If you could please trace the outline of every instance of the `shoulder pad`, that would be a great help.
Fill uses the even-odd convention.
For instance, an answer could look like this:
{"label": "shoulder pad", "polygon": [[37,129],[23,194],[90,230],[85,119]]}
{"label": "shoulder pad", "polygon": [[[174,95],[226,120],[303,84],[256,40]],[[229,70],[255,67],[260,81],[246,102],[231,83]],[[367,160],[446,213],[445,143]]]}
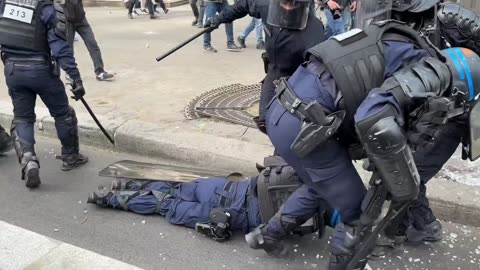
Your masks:
{"label": "shoulder pad", "polygon": [[459,19],[460,12],[463,7],[455,3],[445,3],[440,6],[440,8],[437,13],[437,16],[441,23],[446,26],[452,26],[456,25],[456,24]]}
{"label": "shoulder pad", "polygon": [[[441,7],[437,14],[438,19],[442,26],[449,29],[453,29],[459,32],[462,36],[467,38],[469,40],[473,40],[474,43],[480,43],[480,16],[475,12],[469,9],[463,7],[455,3],[446,3],[441,5]],[[449,38],[455,41],[458,39],[453,36]],[[472,47],[467,45],[466,45],[466,47]]]}
{"label": "shoulder pad", "polygon": [[479,16],[472,10],[463,7],[457,4],[453,3],[447,3],[442,5],[440,10],[438,12],[438,18],[440,22],[444,25],[448,27],[454,27],[456,26],[459,31],[467,37],[471,37],[474,32],[474,30],[479,28]]}
{"label": "shoulder pad", "polygon": [[55,3],[54,6],[56,12],[55,13],[55,34],[60,38],[64,40],[66,40],[66,18],[62,8],[59,4]]}
{"label": "shoulder pad", "polygon": [[62,6],[58,3],[54,3],[53,5],[55,10],[57,13],[61,13],[64,14],[64,11]]}

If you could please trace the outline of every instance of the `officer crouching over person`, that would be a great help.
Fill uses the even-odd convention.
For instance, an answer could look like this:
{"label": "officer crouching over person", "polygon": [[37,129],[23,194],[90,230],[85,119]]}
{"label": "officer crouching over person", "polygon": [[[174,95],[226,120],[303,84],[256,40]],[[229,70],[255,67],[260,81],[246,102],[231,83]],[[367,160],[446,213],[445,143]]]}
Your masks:
{"label": "officer crouching over person", "polygon": [[[243,181],[233,181],[230,176],[226,177],[214,177],[200,178],[190,182],[150,181],[120,178],[113,181],[111,190],[101,187],[96,191],[91,193],[87,202],[100,206],[130,211],[141,214],[158,214],[166,218],[170,223],[195,229],[217,241],[223,241],[229,239],[233,231],[250,232],[262,223],[268,221],[278,210],[291,193],[298,188],[304,188],[292,168],[279,156],[265,158],[264,167],[259,167],[259,176],[248,178],[243,177]],[[313,233],[318,230],[320,238],[326,225],[333,227],[341,220],[338,212],[324,204],[316,208],[316,213],[310,221],[304,220],[301,227],[292,233],[301,234]],[[271,251],[276,253],[288,252],[285,250]]]}
{"label": "officer crouching over person", "polygon": [[[307,62],[299,67],[290,78],[283,78],[277,82],[276,97],[271,103],[267,115],[267,134],[278,152],[296,172],[307,188],[296,190],[273,218],[245,237],[253,249],[283,250],[283,238],[312,215],[312,211],[320,200],[325,200],[340,213],[343,222],[337,225],[330,248],[329,270],[364,269],[367,263],[367,256],[379,232],[390,221],[399,217],[401,222],[392,223],[391,237],[409,240],[406,229],[413,228],[417,241],[435,241],[441,237],[441,227],[428,206],[425,183],[440,170],[462,141],[465,159],[475,160],[480,156],[478,134],[478,113],[480,106],[477,101],[480,90],[480,57],[471,50],[464,48],[452,48],[441,51],[431,43],[435,33],[442,33],[446,41],[453,45],[472,45],[477,38],[478,29],[473,22],[479,17],[457,5],[439,4],[438,0],[410,0],[394,1],[362,0],[357,20],[364,23],[364,29],[356,29],[334,37],[310,49],[307,54]],[[368,193],[351,161],[367,158],[366,168],[374,172]],[[392,200],[390,212],[374,230],[385,200]],[[303,22],[302,18],[290,18],[293,22]],[[467,22],[460,18],[469,18]]]}
{"label": "officer crouching over person", "polygon": [[29,188],[37,187],[41,183],[39,173],[40,164],[35,152],[34,143],[35,103],[38,94],[49,110],[50,114],[54,119],[58,137],[62,145],[62,170],[67,171],[86,163],[88,158],[79,153],[79,146],[77,124],[77,120],[74,109],[70,107],[64,85],[59,77],[60,73],[59,66],[73,79],[72,86],[73,98],[77,100],[85,95],[85,90],[71,49],[66,40],[66,26],[65,17],[60,6],[51,0],[0,0],[0,12],[4,12],[0,19],[0,35],[1,57],[5,66],[4,71],[7,87],[13,103],[14,117],[11,129],[11,135],[21,168],[21,176]]}

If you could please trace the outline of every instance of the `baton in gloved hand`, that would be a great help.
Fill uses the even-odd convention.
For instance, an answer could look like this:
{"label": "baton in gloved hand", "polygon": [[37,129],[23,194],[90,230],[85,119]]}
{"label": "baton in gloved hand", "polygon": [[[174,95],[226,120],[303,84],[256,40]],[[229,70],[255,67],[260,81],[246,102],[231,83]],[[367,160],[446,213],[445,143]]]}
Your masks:
{"label": "baton in gloved hand", "polygon": [[173,48],[169,51],[162,55],[156,58],[157,63],[170,55],[180,49],[194,40],[205,33],[210,32],[217,28],[218,27],[212,26],[207,28],[206,28],[193,36],[180,44]]}
{"label": "baton in gloved hand", "polygon": [[[84,96],[78,97],[73,96],[72,98],[76,100],[76,101],[80,100],[89,113],[92,118],[97,125],[105,136],[113,145],[115,144],[113,139],[110,135],[105,129],[98,119],[95,114],[90,107],[83,97]],[[74,83],[75,82],[71,81],[70,82],[66,84],[72,87],[72,93],[73,91]]]}

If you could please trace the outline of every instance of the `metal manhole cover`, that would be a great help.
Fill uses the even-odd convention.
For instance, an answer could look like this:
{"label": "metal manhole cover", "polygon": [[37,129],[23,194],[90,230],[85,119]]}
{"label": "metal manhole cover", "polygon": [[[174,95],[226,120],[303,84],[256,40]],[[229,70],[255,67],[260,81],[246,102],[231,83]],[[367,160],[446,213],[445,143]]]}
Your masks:
{"label": "metal manhole cover", "polygon": [[209,117],[229,122],[243,125],[249,127],[256,128],[256,125],[252,118],[257,115],[252,112],[257,111],[252,107],[259,102],[260,94],[261,84],[247,85],[233,84],[211,90],[195,98],[187,104],[184,111],[186,119],[195,119]]}

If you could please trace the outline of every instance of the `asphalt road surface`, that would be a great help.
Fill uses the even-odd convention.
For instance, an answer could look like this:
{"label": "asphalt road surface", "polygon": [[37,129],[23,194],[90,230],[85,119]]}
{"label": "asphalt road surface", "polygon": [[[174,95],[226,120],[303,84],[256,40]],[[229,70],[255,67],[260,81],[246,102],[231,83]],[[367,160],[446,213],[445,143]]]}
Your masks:
{"label": "asphalt road surface", "polygon": [[[27,189],[19,178],[19,167],[13,151],[0,158],[0,219],[20,227],[147,269],[203,269],[207,270],[224,269],[276,269],[326,269],[326,264],[328,235],[321,240],[315,235],[294,238],[289,241],[292,245],[292,256],[288,259],[271,259],[263,252],[249,249],[244,242],[242,234],[236,234],[233,240],[225,243],[216,243],[189,229],[169,224],[159,216],[143,216],[112,209],[102,209],[94,205],[86,205],[87,194],[99,185],[109,185],[112,179],[97,177],[98,171],[117,160],[128,159],[143,161],[152,161],[151,159],[86,147],[81,148],[90,158],[89,165],[70,172],[61,172],[60,161],[56,160],[54,155],[60,153],[58,141],[39,137],[37,145],[37,153],[41,163],[42,184],[39,189],[31,190]],[[444,240],[438,243],[407,248],[404,252],[379,261],[369,263],[372,269],[447,269],[480,270],[480,228],[471,227],[444,222]]]}

